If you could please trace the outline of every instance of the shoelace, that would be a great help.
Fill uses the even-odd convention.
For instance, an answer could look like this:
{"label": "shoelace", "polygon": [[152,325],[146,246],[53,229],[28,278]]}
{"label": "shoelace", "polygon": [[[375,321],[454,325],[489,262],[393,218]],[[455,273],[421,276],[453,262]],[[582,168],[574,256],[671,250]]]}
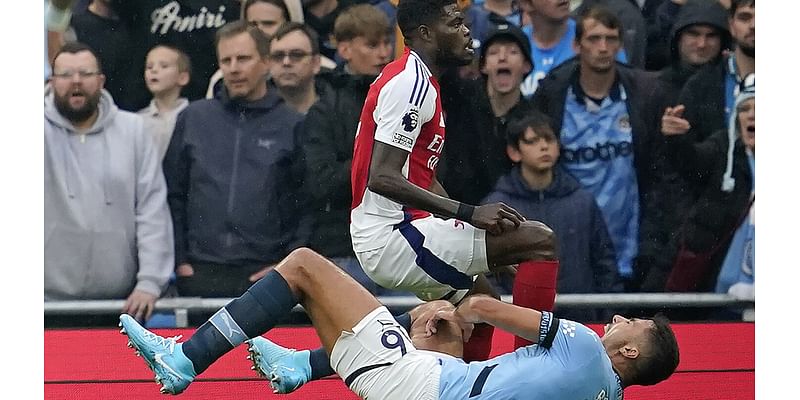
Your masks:
{"label": "shoelace", "polygon": [[153,342],[157,345],[167,347],[170,354],[172,354],[177,341],[182,338],[182,335],[179,335],[172,337],[163,338],[149,331],[145,331],[144,336],[146,340]]}

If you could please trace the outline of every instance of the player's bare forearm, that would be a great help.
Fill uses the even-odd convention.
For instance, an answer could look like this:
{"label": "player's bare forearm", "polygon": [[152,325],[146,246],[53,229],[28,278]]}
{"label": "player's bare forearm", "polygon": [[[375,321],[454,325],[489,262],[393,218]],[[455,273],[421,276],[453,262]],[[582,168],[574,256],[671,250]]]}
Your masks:
{"label": "player's bare forearm", "polygon": [[369,174],[368,188],[373,192],[379,194],[408,207],[427,211],[445,218],[455,217],[476,227],[485,230],[493,235],[499,235],[508,230],[517,229],[525,219],[519,212],[502,203],[475,206],[464,204],[447,198],[413,184],[404,177],[402,172],[408,158],[408,152],[399,148],[376,141],[373,146],[373,151]]}
{"label": "player's bare forearm", "polygon": [[539,328],[542,315],[539,311],[514,305],[483,295],[474,295],[465,299],[457,308],[456,313],[460,314],[465,321],[475,323],[487,323],[520,337],[537,342],[539,337]]}
{"label": "player's bare forearm", "polygon": [[408,153],[403,150],[376,141],[373,150],[373,157],[371,162],[368,186],[371,191],[409,207],[427,211],[439,215],[450,217],[454,217],[458,210],[460,203],[415,185],[408,181],[402,174],[402,169],[406,161]]}
{"label": "player's bare forearm", "polygon": [[434,176],[429,189],[432,192],[443,197],[448,198],[450,197],[444,188],[435,176]]}

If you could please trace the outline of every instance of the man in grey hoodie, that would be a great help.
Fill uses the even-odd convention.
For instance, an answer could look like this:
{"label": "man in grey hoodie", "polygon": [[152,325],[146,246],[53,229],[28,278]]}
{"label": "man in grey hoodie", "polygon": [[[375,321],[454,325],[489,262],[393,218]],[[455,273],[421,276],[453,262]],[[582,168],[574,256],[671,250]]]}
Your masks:
{"label": "man in grey hoodie", "polygon": [[68,42],[55,57],[52,74],[45,96],[44,160],[45,194],[45,247],[44,292],[45,300],[107,299],[127,299],[123,311],[141,320],[149,317],[173,270],[174,260],[172,224],[166,200],[166,187],[157,150],[150,136],[144,131],[142,118],[134,114],[118,110],[108,92],[103,87],[105,79],[95,53],[87,45]]}

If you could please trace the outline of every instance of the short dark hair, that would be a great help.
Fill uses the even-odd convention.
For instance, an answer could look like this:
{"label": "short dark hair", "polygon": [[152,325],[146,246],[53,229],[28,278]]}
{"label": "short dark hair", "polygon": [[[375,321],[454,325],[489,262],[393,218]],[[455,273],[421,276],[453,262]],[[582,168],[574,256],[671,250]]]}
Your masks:
{"label": "short dark hair", "polygon": [[678,344],[673,331],[666,316],[660,313],[652,318],[654,325],[649,333],[648,350],[647,355],[639,359],[635,368],[636,372],[633,379],[635,384],[647,386],[656,384],[668,378],[676,369],[680,361]]}
{"label": "short dark hair", "polygon": [[215,38],[215,49],[218,51],[219,44],[222,39],[226,39],[245,33],[249,34],[254,41],[258,52],[262,58],[266,58],[269,53],[269,39],[260,29],[247,23],[247,21],[241,20],[237,20],[224,25],[216,31]]}
{"label": "short dark hair", "polygon": [[319,42],[317,33],[307,25],[299,22],[290,21],[282,24],[269,40],[270,42],[281,39],[292,32],[299,31],[306,35],[310,42],[312,55],[319,54]]}
{"label": "short dark hair", "polygon": [[734,16],[738,8],[744,7],[748,7],[753,6],[751,7],[755,8],[755,0],[731,0],[731,5],[729,10],[729,14],[731,18]]}
{"label": "short dark hair", "polygon": [[273,5],[279,8],[283,13],[285,21],[290,21],[290,15],[288,9],[284,0],[246,0],[242,6],[241,11],[241,18],[246,21],[247,11],[253,4],[259,3],[265,3]]}
{"label": "short dark hair", "polygon": [[530,110],[526,110],[525,115],[521,117],[512,119],[509,123],[506,133],[506,143],[516,149],[519,149],[519,141],[523,138],[528,128],[533,129],[537,135],[546,139],[551,138],[558,140],[558,136],[553,131],[551,120],[546,114],[536,109],[531,108]]}
{"label": "short dark hair", "polygon": [[369,4],[360,4],[349,7],[337,16],[334,24],[333,35],[337,42],[350,41],[360,36],[368,39],[381,38],[386,35],[392,35],[392,27],[386,15],[376,7]]}
{"label": "short dark hair", "polygon": [[84,43],[75,41],[66,42],[58,51],[53,58],[53,66],[55,66],[55,61],[61,54],[65,53],[72,54],[76,54],[80,52],[87,51],[92,54],[96,62],[97,68],[100,73],[103,73],[102,65],[99,57],[97,52],[88,45]]}
{"label": "short dark hair", "polygon": [[594,6],[586,9],[579,15],[576,24],[576,28],[575,41],[577,42],[581,40],[585,30],[584,23],[587,19],[591,19],[595,20],[607,28],[617,30],[621,40],[623,30],[621,21],[615,14],[604,7],[600,6]]}
{"label": "short dark hair", "polygon": [[400,0],[397,9],[397,23],[404,37],[409,38],[413,31],[422,25],[433,24],[439,18],[444,15],[443,10],[444,7],[451,4],[457,4],[457,0]]}
{"label": "short dark hair", "polygon": [[191,62],[189,56],[185,52],[178,48],[172,45],[166,44],[159,44],[154,46],[147,52],[148,56],[150,52],[157,48],[163,48],[167,49],[176,53],[178,57],[177,63],[178,71],[188,73],[191,77]]}

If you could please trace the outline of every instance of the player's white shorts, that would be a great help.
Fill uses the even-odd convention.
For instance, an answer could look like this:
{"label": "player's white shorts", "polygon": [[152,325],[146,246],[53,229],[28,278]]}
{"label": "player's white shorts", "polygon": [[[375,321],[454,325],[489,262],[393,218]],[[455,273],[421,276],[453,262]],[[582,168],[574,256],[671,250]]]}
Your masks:
{"label": "player's white shorts", "polygon": [[455,219],[445,220],[432,216],[399,224],[391,233],[385,247],[356,254],[366,274],[376,283],[387,288],[413,292],[421,299],[426,301],[443,299],[455,304],[461,300],[472,287],[477,275],[489,271],[486,250],[486,231]]}
{"label": "player's white shorts", "polygon": [[437,400],[439,396],[439,382],[441,367],[436,353],[415,349],[405,329],[398,324],[386,307],[381,306],[367,315],[352,328],[352,332],[343,332],[334,345],[330,358],[331,366],[350,389],[362,398],[368,400]]}

